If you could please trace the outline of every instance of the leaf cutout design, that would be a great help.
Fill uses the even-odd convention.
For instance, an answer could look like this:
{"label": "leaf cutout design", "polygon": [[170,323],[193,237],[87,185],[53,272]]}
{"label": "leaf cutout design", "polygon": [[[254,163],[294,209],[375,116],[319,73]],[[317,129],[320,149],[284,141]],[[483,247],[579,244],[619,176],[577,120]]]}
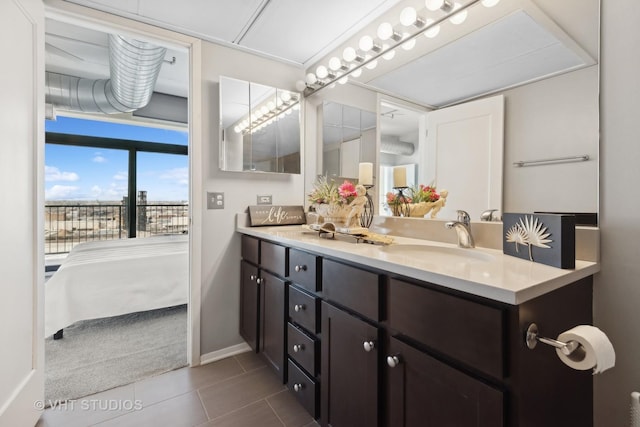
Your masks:
{"label": "leaf cutout design", "polygon": [[509,242],[515,243],[516,252],[519,252],[519,244],[528,245],[529,243],[527,239],[527,235],[524,229],[520,225],[516,223],[507,231],[506,236],[506,241]]}
{"label": "leaf cutout design", "polygon": [[526,223],[522,224],[522,217],[520,221],[521,226],[523,226],[526,233],[529,244],[535,246],[545,248],[551,248],[545,243],[550,243],[554,241],[546,238],[550,237],[550,233],[546,233],[547,229],[538,219],[531,216],[529,217],[525,216],[525,222]]}

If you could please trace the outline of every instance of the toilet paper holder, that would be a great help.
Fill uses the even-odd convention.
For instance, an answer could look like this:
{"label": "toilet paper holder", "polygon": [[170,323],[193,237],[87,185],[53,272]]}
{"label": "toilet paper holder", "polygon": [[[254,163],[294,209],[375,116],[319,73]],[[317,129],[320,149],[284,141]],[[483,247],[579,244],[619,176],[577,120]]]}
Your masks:
{"label": "toilet paper holder", "polygon": [[527,329],[525,339],[526,344],[529,349],[534,349],[539,341],[545,344],[550,345],[560,350],[564,355],[569,355],[575,351],[580,345],[577,341],[573,341],[563,342],[553,339],[539,336],[537,324],[531,323]]}

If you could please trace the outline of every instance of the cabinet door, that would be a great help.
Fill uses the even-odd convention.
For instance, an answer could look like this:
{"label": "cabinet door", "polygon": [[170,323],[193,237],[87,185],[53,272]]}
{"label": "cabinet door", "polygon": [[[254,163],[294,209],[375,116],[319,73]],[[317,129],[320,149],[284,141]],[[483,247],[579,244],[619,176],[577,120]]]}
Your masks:
{"label": "cabinet door", "polygon": [[240,334],[251,347],[254,351],[258,351],[258,331],[259,297],[258,268],[255,266],[245,261],[241,261],[240,304]]}
{"label": "cabinet door", "polygon": [[387,392],[388,412],[388,425],[396,427],[498,427],[503,426],[503,393],[394,338],[390,338],[388,365],[388,388]]}
{"label": "cabinet door", "polygon": [[261,269],[260,276],[261,295],[260,338],[260,352],[277,374],[282,382],[284,381],[285,343],[285,282],[281,279]]}
{"label": "cabinet door", "polygon": [[374,427],[378,426],[378,328],[371,325],[323,301],[322,305],[321,374],[322,381],[321,386],[321,422],[322,426],[343,427],[361,426]]}

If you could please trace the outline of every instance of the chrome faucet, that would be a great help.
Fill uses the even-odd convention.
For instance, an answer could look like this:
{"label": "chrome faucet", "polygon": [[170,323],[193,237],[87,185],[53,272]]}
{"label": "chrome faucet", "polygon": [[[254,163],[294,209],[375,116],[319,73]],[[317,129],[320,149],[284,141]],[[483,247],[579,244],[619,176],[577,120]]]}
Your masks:
{"label": "chrome faucet", "polygon": [[480,218],[481,221],[501,221],[500,214],[498,213],[498,209],[489,209],[484,211],[483,211]]}
{"label": "chrome faucet", "polygon": [[471,248],[475,247],[474,239],[471,233],[470,224],[470,218],[469,214],[465,211],[461,210],[457,210],[457,221],[450,221],[445,223],[445,227],[449,229],[453,229],[457,232],[458,242],[459,247],[467,248]]}

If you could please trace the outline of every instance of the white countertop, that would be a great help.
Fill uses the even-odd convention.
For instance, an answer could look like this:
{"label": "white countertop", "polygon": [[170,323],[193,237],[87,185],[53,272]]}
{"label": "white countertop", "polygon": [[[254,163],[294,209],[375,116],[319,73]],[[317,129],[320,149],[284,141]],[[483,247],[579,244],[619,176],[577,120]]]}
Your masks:
{"label": "white countertop", "polygon": [[[519,304],[593,274],[600,270],[600,263],[578,260],[574,270],[562,269],[505,255],[499,250],[481,248],[459,249],[455,245],[427,240],[398,237],[394,237],[394,243],[388,246],[359,243],[349,236],[340,236],[335,239],[321,238],[318,233],[308,231],[299,226],[257,227],[249,227],[238,224],[237,231],[241,233],[343,260],[382,270],[509,304]],[[393,253],[392,246],[411,245],[408,249],[417,249],[408,253]],[[423,245],[427,246],[423,255],[414,245]],[[438,249],[430,251],[428,247],[436,247],[445,248],[441,254]],[[468,257],[464,256],[465,251],[473,251]],[[446,254],[447,250],[452,250],[452,254]]]}

